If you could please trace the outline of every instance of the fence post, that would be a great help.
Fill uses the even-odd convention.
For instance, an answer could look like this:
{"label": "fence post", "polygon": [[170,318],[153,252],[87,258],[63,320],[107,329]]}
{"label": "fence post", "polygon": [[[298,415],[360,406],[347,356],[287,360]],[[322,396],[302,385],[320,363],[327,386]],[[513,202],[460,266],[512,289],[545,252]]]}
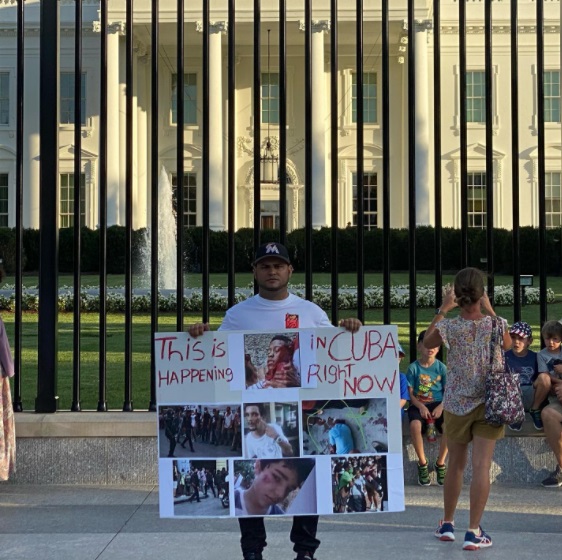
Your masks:
{"label": "fence post", "polygon": [[56,394],[57,388],[58,320],[58,226],[57,222],[58,198],[58,133],[59,113],[58,109],[59,77],[59,0],[44,0],[41,4],[40,53],[40,95],[41,99],[40,120],[40,248],[39,283],[38,348],[38,371],[37,394],[35,405],[36,412],[50,413],[56,412],[58,401]]}

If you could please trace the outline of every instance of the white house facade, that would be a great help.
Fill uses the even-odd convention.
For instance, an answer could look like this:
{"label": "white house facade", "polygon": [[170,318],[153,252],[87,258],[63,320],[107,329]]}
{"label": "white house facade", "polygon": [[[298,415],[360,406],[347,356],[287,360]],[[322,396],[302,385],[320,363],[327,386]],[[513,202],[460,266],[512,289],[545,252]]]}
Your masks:
{"label": "white house facade", "polygon": [[[203,113],[209,109],[209,150],[210,226],[216,230],[227,229],[227,152],[235,145],[235,228],[254,226],[253,188],[259,174],[254,172],[254,149],[264,150],[268,139],[274,152],[279,146],[279,46],[278,1],[261,2],[261,115],[254,115],[253,0],[236,1],[236,36],[235,137],[228,137],[228,13],[226,0],[211,1],[209,52],[210,97],[203,100],[202,2],[185,2],[184,108],[184,209],[186,226],[202,226],[203,140]],[[330,92],[330,1],[314,0],[312,19],[312,182],[314,227],[331,226],[331,160],[338,159],[339,227],[356,223],[357,190],[356,3],[352,0],[340,0],[338,18],[338,92]],[[484,1],[467,2],[467,30],[468,226],[486,227],[486,188],[495,190],[494,222],[497,227],[512,228],[512,191],[510,2],[493,1],[493,115],[493,185],[486,185],[486,144],[484,72]],[[461,227],[459,11],[457,0],[441,0],[441,144],[442,218],[444,227]],[[520,225],[538,226],[538,123],[536,21],[536,1],[520,0],[518,25],[519,127]],[[390,1],[390,145],[389,162],[391,227],[408,227],[408,37],[406,0]],[[151,213],[151,1],[135,0],[133,26],[133,228],[147,227]],[[364,222],[366,228],[381,227],[383,195],[382,78],[381,7],[369,4],[364,10]],[[301,1],[287,0],[287,222],[290,230],[304,226],[305,138],[304,7]],[[416,1],[416,113],[415,141],[417,222],[421,224],[434,224],[434,180],[433,1]],[[125,224],[126,131],[125,50],[125,0],[109,0],[107,152],[108,224]],[[100,83],[100,44],[99,1],[83,0],[83,76],[81,169],[83,223],[92,229],[99,225]],[[560,0],[545,1],[544,56],[546,226],[562,226],[562,144],[560,94]],[[15,227],[16,153],[16,0],[0,0],[0,227]],[[23,178],[24,192],[24,227],[39,228],[39,56],[39,0],[25,1]],[[174,187],[177,170],[177,59],[177,3],[173,0],[160,0],[159,19],[158,156]],[[59,226],[71,226],[74,177],[74,2],[60,1],[60,43]],[[261,224],[265,228],[279,225],[279,183],[274,179],[261,183]],[[337,95],[338,154],[330,153],[331,125],[330,96]],[[255,119],[261,119],[261,146],[255,147],[253,137]]]}

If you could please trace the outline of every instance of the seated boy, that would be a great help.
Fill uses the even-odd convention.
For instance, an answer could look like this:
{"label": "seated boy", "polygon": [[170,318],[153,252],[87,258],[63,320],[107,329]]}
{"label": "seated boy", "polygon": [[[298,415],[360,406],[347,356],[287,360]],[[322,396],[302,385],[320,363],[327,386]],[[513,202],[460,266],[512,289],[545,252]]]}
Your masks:
{"label": "seated boy", "polygon": [[[240,516],[257,516],[281,514],[285,513],[281,505],[291,492],[300,488],[315,466],[315,459],[293,458],[283,459],[260,459],[255,461],[254,468],[255,477],[247,491],[241,488],[236,489],[234,494],[235,504],[235,515]],[[316,513],[315,510],[308,513]]]}
{"label": "seated boy", "polygon": [[[538,385],[537,380],[538,376],[537,353],[529,349],[532,342],[532,331],[530,326],[525,321],[518,321],[512,325],[509,331],[512,341],[512,348],[505,353],[506,366],[512,371],[519,374],[519,380],[521,387],[524,407],[525,411],[536,410],[541,410],[544,398],[543,383]],[[509,425],[510,430],[521,431],[522,423]],[[536,383],[538,386],[538,390],[534,388]]]}
{"label": "seated boy", "polygon": [[[411,439],[418,459],[418,483],[423,486],[430,486],[428,463],[424,452],[423,435],[427,428],[427,421],[430,417],[434,419],[436,428],[442,433],[443,415],[443,407],[442,402],[446,379],[446,366],[436,358],[439,348],[424,348],[423,341],[426,330],[419,334],[417,347],[419,358],[410,365],[407,372],[411,403],[408,412]],[[443,486],[446,471],[445,461],[448,450],[446,438],[444,434],[441,439],[438,456],[434,466],[438,485]]]}
{"label": "seated boy", "polygon": [[[538,376],[535,382],[535,395],[537,404],[547,400],[549,394],[555,395],[555,386],[562,383],[562,324],[558,321],[547,321],[541,329],[541,333],[545,346],[537,355],[538,369]],[[538,409],[534,407],[528,411],[533,419],[534,426],[538,430],[543,430],[543,423],[541,417],[541,412],[540,405]]]}
{"label": "seated boy", "polygon": [[[401,414],[404,415],[404,413],[407,409],[409,405],[410,398],[407,378],[405,374],[399,371],[400,381],[400,404]],[[398,342],[399,366],[405,356],[405,353],[400,344]]]}

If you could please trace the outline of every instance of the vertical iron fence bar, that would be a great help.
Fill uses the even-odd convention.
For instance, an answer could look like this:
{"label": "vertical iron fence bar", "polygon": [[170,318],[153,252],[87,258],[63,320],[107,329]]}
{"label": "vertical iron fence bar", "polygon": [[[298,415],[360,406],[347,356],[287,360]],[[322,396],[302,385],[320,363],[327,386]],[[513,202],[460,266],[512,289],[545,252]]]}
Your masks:
{"label": "vertical iron fence bar", "polygon": [[[210,265],[210,184],[210,137],[209,125],[210,119],[209,108],[209,104],[205,102],[203,110],[203,154],[202,158],[203,166],[203,187],[202,200],[203,220],[202,243],[202,314],[203,322],[209,322],[209,291],[210,283],[209,279]],[[208,101],[210,89],[209,48],[210,32],[210,4],[209,0],[203,0],[203,99]]]}
{"label": "vertical iron fence bar", "polygon": [[512,184],[513,248],[512,256],[513,260],[514,319],[515,322],[521,320],[521,297],[520,276],[521,272],[520,253],[520,215],[519,206],[520,202],[519,179],[519,128],[518,109],[519,105],[518,86],[519,75],[518,68],[518,0],[511,0],[510,10],[511,16],[510,36],[511,44],[511,137],[512,171]]}
{"label": "vertical iron fence bar", "polygon": [[334,325],[338,325],[338,305],[339,283],[338,275],[339,253],[338,243],[339,219],[338,156],[338,34],[338,0],[331,0],[330,7],[331,11],[330,38],[331,47],[330,54],[330,111],[331,118],[330,143],[331,158],[330,162],[331,172],[331,196],[332,200],[331,213],[331,241],[332,245],[331,250],[332,255],[331,262],[331,320]]}
{"label": "vertical iron fence bar", "polygon": [[[254,119],[253,123],[254,145],[254,194],[253,230],[254,252],[260,244],[261,214],[261,165],[260,158],[261,148],[260,144],[261,140],[261,59],[261,9],[260,0],[254,0],[254,17],[253,36],[254,40],[253,59],[253,115]],[[254,283],[254,288],[257,293],[257,284]]]}
{"label": "vertical iron fence bar", "polygon": [[152,42],[151,47],[151,159],[150,165],[151,185],[151,297],[151,354],[150,385],[151,389],[149,411],[156,411],[156,405],[155,360],[154,335],[158,330],[158,277],[159,273],[158,260],[158,239],[159,235],[158,228],[158,211],[159,205],[158,194],[159,160],[158,152],[159,146],[158,136],[159,124],[158,106],[159,102],[158,86],[159,72],[159,0],[152,0],[151,27]]}
{"label": "vertical iron fence bar", "polygon": [[491,302],[494,303],[494,275],[495,271],[494,244],[494,182],[493,135],[492,94],[493,91],[492,84],[492,11],[491,0],[485,0],[485,100],[486,130],[485,132],[486,144],[486,253],[488,278],[487,281],[488,288],[487,292]]}
{"label": "vertical iron fence bar", "polygon": [[97,412],[103,412],[107,410],[106,395],[106,359],[107,337],[107,213],[107,192],[108,188],[107,179],[108,155],[107,149],[108,129],[107,111],[108,105],[107,86],[108,82],[107,75],[108,51],[108,11],[107,0],[101,0],[100,5],[100,127],[99,190],[99,348],[98,359],[99,363],[98,378],[98,397]]}
{"label": "vertical iron fence bar", "polygon": [[441,0],[434,0],[434,54],[433,62],[434,116],[434,172],[435,182],[434,186],[435,198],[435,243],[434,247],[435,271],[435,289],[436,307],[440,307],[442,300],[443,274],[442,245],[442,198],[441,139],[441,58],[440,9]]}
{"label": "vertical iron fence bar", "polygon": [[125,41],[126,63],[126,108],[126,133],[125,178],[125,247],[125,326],[124,395],[123,412],[133,412],[132,387],[132,297],[133,293],[132,272],[132,236],[133,206],[132,202],[133,194],[133,68],[133,7],[132,0],[127,0],[126,7],[126,36]]}
{"label": "vertical iron fence bar", "polygon": [[468,179],[467,174],[467,120],[466,107],[467,109],[466,90],[466,4],[464,0],[459,1],[459,59],[460,75],[459,79],[460,87],[459,95],[460,131],[460,168],[461,214],[461,268],[468,266],[468,188],[467,183]]}
{"label": "vertical iron fence bar", "polygon": [[74,47],[75,53],[74,82],[74,209],[73,235],[74,239],[73,253],[74,257],[74,270],[73,281],[74,285],[73,304],[73,374],[71,411],[77,412],[81,410],[80,399],[80,346],[81,324],[80,294],[81,286],[81,228],[82,224],[81,213],[81,134],[82,112],[81,108],[82,86],[82,2],[75,2],[75,35]]}
{"label": "vertical iron fence bar", "polygon": [[58,153],[59,59],[59,9],[58,0],[43,0],[40,7],[40,96],[41,100],[40,115],[40,256],[39,285],[38,344],[38,358],[37,395],[35,402],[35,412],[49,413],[56,412],[58,403],[57,388],[58,358],[58,257],[58,222],[57,218],[58,204]]}
{"label": "vertical iron fence bar", "polygon": [[24,116],[24,0],[17,0],[17,55],[16,98],[16,261],[15,284],[15,361],[14,394],[13,408],[15,412],[23,412],[22,393],[22,380],[21,376],[22,370],[22,329],[23,325],[22,316],[23,255],[22,239],[23,235],[23,138]]}
{"label": "vertical iron fence bar", "polygon": [[312,230],[313,224],[312,159],[312,36],[312,9],[311,0],[305,0],[305,252],[305,298],[312,301],[312,284],[313,280],[312,269]]}
{"label": "vertical iron fence bar", "polygon": [[365,298],[364,293],[364,162],[363,158],[364,146],[364,97],[363,84],[364,80],[363,55],[363,0],[356,0],[356,99],[357,115],[356,132],[357,148],[356,152],[357,164],[357,283],[357,296],[358,318],[364,323]]}
{"label": "vertical iron fence bar", "polygon": [[382,208],[383,230],[383,324],[390,324],[391,320],[390,291],[391,282],[390,243],[390,80],[389,57],[389,0],[382,0],[382,140],[383,144],[382,173]]}
{"label": "vertical iron fence bar", "polygon": [[176,145],[176,216],[177,222],[176,269],[176,300],[177,304],[176,315],[176,330],[179,332],[183,331],[184,315],[183,307],[184,293],[183,258],[184,246],[184,123],[185,119],[184,114],[184,0],[177,0],[177,77],[176,81],[177,93]]}
{"label": "vertical iron fence bar", "polygon": [[236,84],[235,27],[235,0],[229,0],[228,9],[228,124],[228,177],[227,193],[228,199],[228,248],[228,307],[234,306],[235,300],[235,212],[236,206],[235,193],[236,179],[235,166],[236,162],[235,157],[235,143],[234,141],[236,133],[235,127],[236,119],[236,92],[235,88]]}
{"label": "vertical iron fence bar", "polygon": [[409,340],[411,361],[416,360],[417,322],[416,263],[416,177],[415,152],[416,148],[415,137],[416,108],[415,55],[415,0],[408,0],[408,107],[408,155],[409,159],[408,172],[408,191],[409,263],[409,280],[410,302],[409,308],[410,336]]}
{"label": "vertical iron fence bar", "polygon": [[542,1],[536,1],[537,73],[537,113],[538,143],[538,190],[539,224],[539,264],[540,288],[539,292],[540,306],[540,322],[541,326],[547,321],[547,280],[546,257],[546,213],[545,158],[544,95],[544,7]]}
{"label": "vertical iron fence bar", "polygon": [[287,96],[286,77],[286,0],[279,0],[279,96],[280,100],[279,115],[279,209],[280,217],[279,221],[280,241],[282,244],[286,244],[287,232],[287,134],[286,126],[287,122],[287,111],[286,102]]}

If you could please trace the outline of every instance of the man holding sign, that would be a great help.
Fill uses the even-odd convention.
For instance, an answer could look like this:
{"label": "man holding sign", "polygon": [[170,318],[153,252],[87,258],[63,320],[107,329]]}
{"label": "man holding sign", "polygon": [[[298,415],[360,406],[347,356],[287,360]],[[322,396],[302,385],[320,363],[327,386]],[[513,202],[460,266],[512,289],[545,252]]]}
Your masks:
{"label": "man holding sign", "polygon": [[[287,248],[279,243],[272,242],[258,247],[253,265],[254,278],[258,286],[258,294],[239,303],[228,310],[219,330],[236,330],[275,331],[287,329],[333,327],[325,312],[317,305],[290,293],[287,286],[293,271]],[[294,550],[297,554],[297,560],[314,560],[314,554],[320,543],[316,536],[318,521],[318,515],[294,516],[290,538],[294,545]],[[250,518],[239,518],[242,551],[245,560],[262,560],[262,552],[266,545],[266,534],[263,516]],[[362,322],[355,318],[341,319],[339,325],[349,331],[356,332],[362,327]],[[209,324],[198,323],[189,328],[189,336],[196,337],[209,330]]]}

